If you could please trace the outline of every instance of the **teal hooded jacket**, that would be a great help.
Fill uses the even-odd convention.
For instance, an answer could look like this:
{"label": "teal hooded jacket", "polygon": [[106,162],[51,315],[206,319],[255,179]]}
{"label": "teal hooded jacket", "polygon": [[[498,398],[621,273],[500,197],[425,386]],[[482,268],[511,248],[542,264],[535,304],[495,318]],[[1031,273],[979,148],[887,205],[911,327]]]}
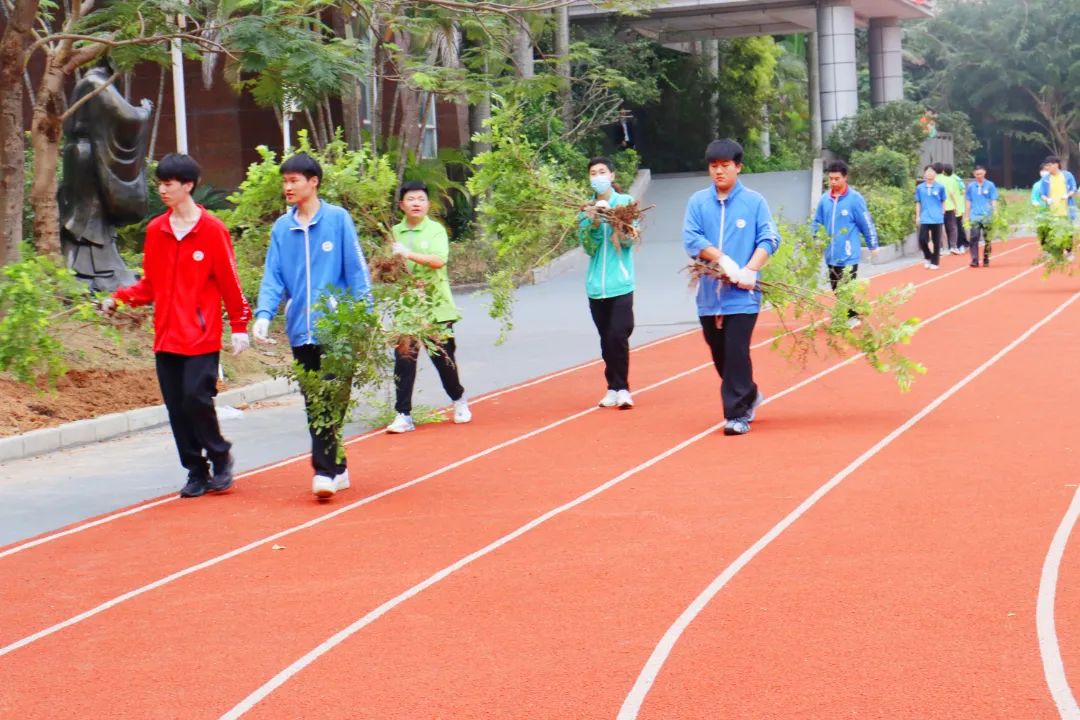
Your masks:
{"label": "teal hooded jacket", "polygon": [[[586,292],[590,299],[604,299],[620,296],[635,291],[635,275],[632,248],[628,242],[620,251],[611,240],[613,230],[608,222],[602,222],[595,227],[583,211],[579,216],[578,236],[583,248],[590,259],[586,277]],[[633,197],[612,190],[608,202],[611,207],[627,205],[633,201]]]}

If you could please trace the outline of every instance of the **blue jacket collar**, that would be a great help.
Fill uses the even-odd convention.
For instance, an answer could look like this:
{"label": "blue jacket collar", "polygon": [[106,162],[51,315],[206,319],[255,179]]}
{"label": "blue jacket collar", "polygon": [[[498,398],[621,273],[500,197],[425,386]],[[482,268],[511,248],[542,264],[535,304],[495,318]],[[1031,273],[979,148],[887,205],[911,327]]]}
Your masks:
{"label": "blue jacket collar", "polygon": [[[740,195],[743,190],[743,186],[738,179],[725,199],[725,201],[733,201]],[[710,188],[711,195],[714,200],[719,203],[722,202],[716,195],[716,187],[714,183]]]}
{"label": "blue jacket collar", "polygon": [[[297,230],[302,230],[303,226],[298,221],[296,217],[299,207],[297,204],[288,209],[288,215],[292,223],[292,229]],[[320,199],[320,203],[319,208],[314,216],[308,225],[310,227],[318,223],[325,211],[326,207],[326,202]]]}

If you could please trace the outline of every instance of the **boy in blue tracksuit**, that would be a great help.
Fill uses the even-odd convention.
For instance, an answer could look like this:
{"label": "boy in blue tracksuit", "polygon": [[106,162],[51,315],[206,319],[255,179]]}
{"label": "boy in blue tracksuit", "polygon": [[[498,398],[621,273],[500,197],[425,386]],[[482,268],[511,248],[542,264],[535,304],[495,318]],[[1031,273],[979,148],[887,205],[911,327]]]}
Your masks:
{"label": "boy in blue tracksuit", "polygon": [[756,286],[758,273],[779,246],[779,236],[765,198],[737,181],[742,168],[743,149],[736,141],[726,139],[713,141],[705,150],[712,186],[693,194],[688,203],[683,228],[684,248],[691,258],[719,264],[732,283],[705,278],[700,281],[696,301],[705,340],[709,346],[715,367],[722,380],[721,389],[725,420],[724,435],[741,435],[749,432],[757,408],[764,399],[753,379],[750,351],[750,341],[763,298]]}
{"label": "boy in blue tracksuit", "polygon": [[632,245],[633,238],[623,238],[618,248],[612,240],[612,226],[598,216],[597,209],[603,207],[612,208],[630,204],[634,198],[614,190],[614,164],[606,156],[590,159],[589,167],[590,183],[594,192],[594,200],[585,206],[579,217],[578,237],[590,260],[586,277],[586,288],[591,314],[600,337],[602,357],[605,364],[606,393],[599,403],[600,407],[632,408],[634,403],[629,390],[629,339],[634,329],[633,300],[635,280]]}
{"label": "boy in blue tracksuit", "polygon": [[[267,341],[269,325],[282,299],[286,301],[286,329],[294,358],[306,371],[320,370],[322,353],[316,334],[316,326],[319,316],[314,307],[332,290],[347,292],[356,298],[371,298],[369,273],[351,217],[343,208],[321,201],[317,195],[323,172],[317,161],[305,153],[298,153],[281,165],[285,199],[292,208],[276,221],[272,229],[257,306],[254,333],[256,340]],[[337,460],[336,433],[329,429],[316,431],[309,415],[309,429],[312,441],[313,493],[322,500],[350,486],[346,464]]]}
{"label": "boy in blue tracksuit", "polygon": [[975,180],[967,186],[965,194],[969,210],[969,218],[971,231],[970,246],[971,259],[970,267],[979,267],[979,240],[984,240],[983,266],[990,265],[991,239],[987,232],[993,215],[997,208],[998,192],[994,183],[986,178],[986,167],[980,164],[975,166],[974,173]]}
{"label": "boy in blue tracksuit", "polygon": [[[855,190],[848,185],[848,165],[842,161],[834,161],[826,168],[830,192],[820,199],[812,224],[812,229],[815,237],[823,227],[829,238],[829,244],[825,251],[825,261],[828,268],[830,284],[834,292],[847,275],[849,280],[856,278],[860,260],[863,239],[874,256],[878,252],[879,243],[876,229],[864,198]],[[857,313],[853,310],[848,311],[853,325],[857,323]]]}
{"label": "boy in blue tracksuit", "polygon": [[924,182],[919,184],[915,191],[916,222],[919,229],[918,239],[924,255],[924,268],[938,270],[940,262],[941,243],[945,218],[944,204],[947,198],[946,188],[936,180],[937,173],[933,165],[927,165],[924,169]]}

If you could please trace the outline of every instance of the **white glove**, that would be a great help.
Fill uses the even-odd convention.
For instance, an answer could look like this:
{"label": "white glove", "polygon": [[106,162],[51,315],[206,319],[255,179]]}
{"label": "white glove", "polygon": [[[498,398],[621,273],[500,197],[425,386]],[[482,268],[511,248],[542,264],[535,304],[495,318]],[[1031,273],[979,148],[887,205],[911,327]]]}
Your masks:
{"label": "white glove", "polygon": [[393,255],[402,256],[406,256],[409,252],[408,248],[403,244],[399,242],[395,242],[392,247],[392,251]]}
{"label": "white glove", "polygon": [[265,318],[256,318],[253,328],[253,334],[256,341],[261,342],[267,342],[269,339],[268,331],[269,331],[270,320]]}
{"label": "white glove", "polygon": [[238,355],[250,347],[250,341],[247,333],[232,333],[231,338],[233,355]]}
{"label": "white glove", "polygon": [[739,288],[746,290],[753,290],[756,286],[758,276],[758,272],[744,267],[737,271],[737,274],[733,278]]}
{"label": "white glove", "polygon": [[608,201],[604,200],[597,200],[594,204],[596,208],[601,209],[608,209],[610,206]]}
{"label": "white glove", "polygon": [[117,310],[117,301],[111,297],[106,297],[100,301],[99,307],[101,311],[107,315],[110,315]]}
{"label": "white glove", "polygon": [[732,281],[736,281],[740,268],[730,256],[722,255],[719,261],[719,265],[723,271]]}

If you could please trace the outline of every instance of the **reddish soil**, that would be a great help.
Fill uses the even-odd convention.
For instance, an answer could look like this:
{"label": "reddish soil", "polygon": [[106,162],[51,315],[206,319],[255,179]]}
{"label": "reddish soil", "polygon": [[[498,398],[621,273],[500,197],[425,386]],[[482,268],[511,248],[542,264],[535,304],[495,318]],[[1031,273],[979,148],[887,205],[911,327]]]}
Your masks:
{"label": "reddish soil", "polygon": [[54,391],[34,388],[7,378],[0,378],[0,436],[20,433],[72,421],[161,403],[155,371],[151,368],[134,369],[83,369],[73,370],[59,380]]}

